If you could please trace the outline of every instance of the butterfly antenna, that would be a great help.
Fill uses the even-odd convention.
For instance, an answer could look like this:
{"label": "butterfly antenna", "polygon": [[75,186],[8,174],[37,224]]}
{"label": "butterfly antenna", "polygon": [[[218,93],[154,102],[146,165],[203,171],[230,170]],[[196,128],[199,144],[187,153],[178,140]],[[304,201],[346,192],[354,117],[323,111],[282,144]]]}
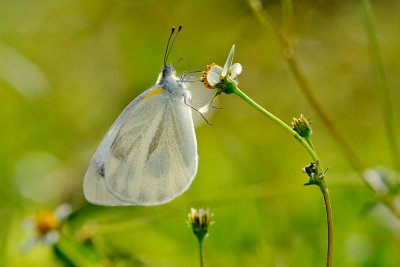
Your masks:
{"label": "butterfly antenna", "polygon": [[174,28],[173,26],[168,40],[166,49],[164,57],[164,66],[166,66],[166,61],[169,53],[168,52],[169,44],[172,36],[175,30],[175,26]]}
{"label": "butterfly antenna", "polygon": [[[165,58],[165,62],[166,64],[166,60],[167,60],[172,49],[174,43],[178,35],[182,28],[182,25],[180,25],[174,38],[170,46],[168,53],[167,53]],[[171,39],[172,34],[172,32],[170,37]]]}

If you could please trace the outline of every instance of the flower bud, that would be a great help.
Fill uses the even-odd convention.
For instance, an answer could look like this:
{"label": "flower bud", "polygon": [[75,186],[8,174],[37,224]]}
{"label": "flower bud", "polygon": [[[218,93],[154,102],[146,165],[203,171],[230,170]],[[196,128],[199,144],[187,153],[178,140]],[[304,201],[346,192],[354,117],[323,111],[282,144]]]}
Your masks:
{"label": "flower bud", "polygon": [[307,119],[301,114],[299,119],[293,118],[292,127],[292,129],[298,133],[301,137],[307,138],[311,136],[312,132],[311,126],[311,122]]}
{"label": "flower bud", "polygon": [[193,232],[201,243],[202,239],[203,240],[204,236],[206,236],[208,231],[208,227],[214,223],[211,219],[213,216],[213,214],[210,214],[209,209],[203,210],[205,209],[199,209],[199,210],[192,208],[191,207],[191,211],[188,215],[188,223],[191,228],[192,228]]}

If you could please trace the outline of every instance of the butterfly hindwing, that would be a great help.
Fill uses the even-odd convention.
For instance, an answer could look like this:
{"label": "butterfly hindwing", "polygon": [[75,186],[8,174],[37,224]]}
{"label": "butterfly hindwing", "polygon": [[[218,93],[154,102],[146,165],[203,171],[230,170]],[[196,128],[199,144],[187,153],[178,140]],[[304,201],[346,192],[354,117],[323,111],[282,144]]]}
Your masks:
{"label": "butterfly hindwing", "polygon": [[115,121],[102,140],[90,162],[86,171],[84,181],[84,195],[87,200],[92,203],[102,205],[109,205],[113,206],[118,205],[131,205],[131,204],[118,199],[108,192],[104,180],[105,172],[105,168],[109,159],[111,146],[114,141],[117,134],[122,125],[124,124],[129,116],[141,101],[151,92],[157,87],[155,86],[145,91],[128,104],[128,105]]}
{"label": "butterfly hindwing", "polygon": [[86,172],[84,188],[86,198],[91,202],[104,205],[152,205],[161,204],[169,201],[181,194],[189,187],[197,171],[197,147],[192,118],[190,108],[183,103],[183,97],[171,97],[170,93],[159,88],[153,87],[142,94],[129,104],[110,129],[99,146]]}

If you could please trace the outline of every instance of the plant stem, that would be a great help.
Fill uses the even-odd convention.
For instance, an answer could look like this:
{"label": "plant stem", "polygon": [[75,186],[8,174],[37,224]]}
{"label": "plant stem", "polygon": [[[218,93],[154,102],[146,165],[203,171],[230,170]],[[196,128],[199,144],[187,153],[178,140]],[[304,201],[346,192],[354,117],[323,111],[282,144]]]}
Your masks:
{"label": "plant stem", "polygon": [[82,252],[72,245],[71,246],[71,241],[68,240],[64,238],[61,238],[57,244],[55,245],[59,251],[63,254],[63,256],[67,258],[69,261],[77,266],[88,267],[92,267],[99,266],[96,264],[91,262],[90,260],[86,259]]}
{"label": "plant stem", "polygon": [[[277,36],[282,46],[283,55],[299,87],[309,103],[327,128],[332,138],[336,141],[349,162],[356,171],[362,176],[365,169],[361,161],[344,138],[336,129],[330,120],[327,114],[318,100],[313,91],[309,82],[300,67],[296,57],[294,47],[293,48],[294,42],[292,40],[294,36],[286,36],[270,16],[269,14],[263,11],[261,3],[257,0],[249,0],[249,4],[257,18],[265,28],[271,28]],[[292,5],[290,0],[285,0],[284,4],[284,8],[289,10],[285,12],[287,14],[292,14],[290,10]],[[288,24],[292,23],[293,19],[290,15],[289,18],[285,18],[285,27],[289,28]]]}
{"label": "plant stem", "polygon": [[327,224],[328,228],[328,238],[327,259],[327,267],[331,267],[332,263],[333,239],[333,226],[332,211],[331,207],[329,194],[328,189],[325,184],[321,184],[323,185],[319,185],[321,191],[323,195],[326,213]]}
{"label": "plant stem", "polygon": [[308,137],[305,137],[305,139],[309,145],[313,150],[315,150],[312,143],[311,139],[308,135]]}
{"label": "plant stem", "polygon": [[[310,155],[314,162],[318,162],[319,161],[318,157],[311,146],[295,131],[289,126],[278,118],[268,111],[266,110],[255,102],[238,88],[237,87],[234,89],[234,93],[240,97],[253,107],[268,117],[288,132],[293,136],[295,137],[295,139],[301,143]],[[319,166],[321,166],[320,163]],[[322,167],[321,170],[322,172]]]}
{"label": "plant stem", "polygon": [[381,99],[381,106],[383,113],[384,121],[390,149],[392,156],[393,164],[398,173],[400,170],[400,148],[399,143],[397,138],[394,114],[391,96],[388,84],[384,70],[382,60],[380,55],[380,51],[376,33],[373,22],[373,11],[369,0],[360,0],[364,17],[365,25],[367,33],[369,39],[370,53],[371,61],[374,68],[379,90],[379,94]]}
{"label": "plant stem", "polygon": [[203,254],[203,241],[202,239],[200,240],[199,238],[199,250],[200,256],[199,254],[200,260],[200,267],[204,267]]}
{"label": "plant stem", "polygon": [[[319,159],[312,146],[311,140],[307,140],[303,138],[295,131],[290,127],[278,118],[268,111],[259,105],[234,85],[233,88],[233,92],[244,100],[253,107],[265,115],[276,123],[281,127],[287,131],[299,141],[309,153],[314,162],[318,162],[317,166],[318,170],[318,173],[322,174],[323,172],[322,164],[320,163]],[[332,213],[329,195],[324,175],[321,180],[317,183],[323,195],[328,227],[328,241],[327,258],[327,262],[326,266],[331,267],[332,261],[333,235],[333,227]]]}
{"label": "plant stem", "polygon": [[[313,109],[321,119],[333,139],[339,146],[344,155],[366,186],[376,193],[374,189],[367,181],[365,175],[366,168],[360,159],[340,133],[331,122],[323,106],[315,95],[309,82],[300,67],[295,54],[292,29],[294,27],[287,25],[293,22],[292,4],[290,0],[283,0],[285,33],[281,31],[279,27],[269,15],[269,14],[262,9],[262,3],[258,0],[248,0],[249,4],[258,20],[265,28],[272,29],[278,38],[282,47],[283,55],[300,89]],[[396,168],[400,171],[400,145],[396,139],[393,112],[390,95],[380,58],[378,46],[375,33],[372,26],[372,11],[368,0],[361,0],[364,8],[366,22],[370,37],[371,47],[374,52],[370,54],[374,62],[376,61],[375,68],[381,87],[381,97],[382,109],[384,110],[385,122],[390,143],[395,144],[390,146],[393,160],[397,166]],[[376,194],[380,202],[386,205],[396,216],[400,218],[400,212],[398,208],[394,207],[392,199],[382,195]]]}

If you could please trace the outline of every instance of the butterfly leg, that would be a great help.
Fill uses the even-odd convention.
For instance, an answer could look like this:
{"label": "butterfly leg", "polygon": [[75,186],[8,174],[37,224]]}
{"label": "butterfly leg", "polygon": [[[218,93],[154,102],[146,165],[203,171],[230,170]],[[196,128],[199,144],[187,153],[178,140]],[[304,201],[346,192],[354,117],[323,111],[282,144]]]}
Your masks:
{"label": "butterfly leg", "polygon": [[215,89],[213,93],[210,96],[206,102],[203,106],[199,108],[200,112],[203,113],[207,112],[210,108],[219,109],[224,109],[220,107],[216,107],[212,105],[213,102],[219,94],[218,93],[218,89]]}
{"label": "butterfly leg", "polygon": [[[203,74],[203,72],[201,71],[184,71],[182,74],[179,82],[183,83],[186,82],[192,83],[201,81],[199,80],[201,79],[197,79],[193,81],[191,80],[190,79],[196,77],[196,78],[200,78]],[[188,78],[189,76],[189,79],[186,79]]]}
{"label": "butterfly leg", "polygon": [[186,105],[194,110],[200,114],[202,118],[206,121],[207,124],[212,125],[205,117],[202,112],[197,109],[188,103],[189,101],[192,102],[190,98],[190,96],[186,96],[184,93],[183,97],[185,105]]}
{"label": "butterfly leg", "polygon": [[182,57],[174,64],[172,65],[175,66],[180,62],[183,60],[189,65],[192,70],[193,70],[193,66],[190,62],[186,57]]}
{"label": "butterfly leg", "polygon": [[[188,102],[196,104],[200,104],[202,106],[207,106],[205,105],[209,102],[208,101],[204,102],[194,101],[195,100],[191,100]],[[222,107],[218,107],[211,105],[208,106],[211,108],[221,110],[224,108]]]}

